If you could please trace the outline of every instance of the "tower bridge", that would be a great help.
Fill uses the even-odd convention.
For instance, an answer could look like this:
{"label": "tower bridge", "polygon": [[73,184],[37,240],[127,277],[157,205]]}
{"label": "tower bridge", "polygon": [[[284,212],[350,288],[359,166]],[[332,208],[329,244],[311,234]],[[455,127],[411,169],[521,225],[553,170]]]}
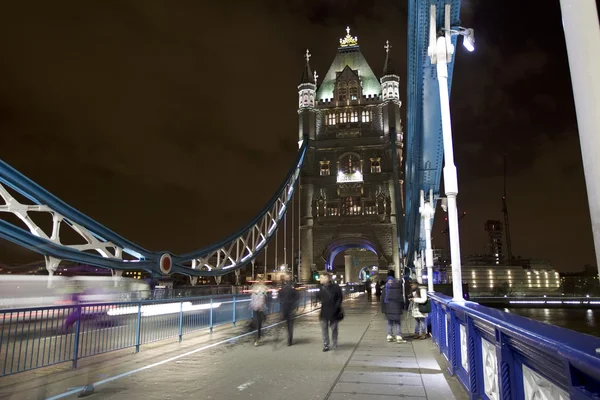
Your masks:
{"label": "tower bridge", "polygon": [[[379,311],[361,302],[360,286],[346,285],[343,292],[348,304],[348,344],[336,357],[322,362],[330,368],[316,379],[331,386],[296,384],[299,399],[324,393],[325,398],[340,398],[364,389],[363,398],[405,394],[433,398],[534,399],[596,399],[600,392],[600,340],[463,300],[457,210],[458,180],[453,158],[449,97],[459,35],[467,50],[473,50],[473,31],[460,26],[460,0],[409,0],[407,77],[396,74],[392,44],[382,43],[383,71],[373,71],[362,54],[358,38],[347,28],[327,73],[321,78],[311,67],[310,51],[305,54],[302,78],[298,86],[298,155],[285,179],[267,204],[245,227],[213,245],[183,254],[145,249],[86,216],[0,160],[0,237],[43,255],[50,277],[65,260],[113,270],[116,278],[124,271],[145,270],[157,276],[186,275],[193,286],[199,277],[213,277],[219,284],[221,276],[252,267],[257,259],[273,258],[273,265],[288,269],[287,249],[300,254],[299,279],[308,283],[312,270],[332,270],[337,255],[344,253],[346,283],[353,281],[364,266],[394,271],[397,277],[414,274],[419,282],[432,273],[431,225],[440,199],[449,219],[453,281],[453,297],[435,292],[431,278],[428,283],[433,341],[441,356],[415,341],[392,348],[379,341],[385,330]],[[212,330],[250,318],[247,294],[233,293],[222,296],[107,304],[51,306],[33,309],[1,310],[0,353],[1,376],[25,373],[33,369],[71,362],[75,368],[79,360],[114,351],[140,347],[163,339],[188,337],[207,329],[211,337],[197,339],[200,347],[140,368],[121,359],[111,376],[91,383],[95,388],[145,371],[247,337],[249,332],[221,330],[216,340]],[[593,0],[561,0],[570,58],[583,143],[597,143],[598,116],[582,105],[582,99],[597,106],[598,95],[586,97],[587,91],[598,93],[598,81],[588,89],[577,73],[596,78],[600,63],[600,32]],[[247,369],[237,361],[247,356],[237,347],[239,357],[232,357],[225,387],[204,387],[205,393],[237,395],[255,383],[256,364]],[[307,332],[317,326],[313,312],[318,309],[313,287],[302,292],[302,316]],[[321,354],[300,346],[295,361],[306,376],[314,376],[314,362]],[[199,381],[187,365],[176,374],[163,370],[167,391],[176,380]],[[74,332],[60,331],[48,326],[74,310],[78,313]],[[600,169],[589,161],[585,166],[589,187],[595,188]],[[53,398],[65,398],[81,390],[78,384],[55,391]],[[401,121],[402,94],[399,87],[406,83],[406,121]],[[279,356],[270,360],[277,372],[289,366]],[[139,390],[163,376],[152,373],[143,378]],[[463,385],[462,395],[450,389],[454,381]],[[597,223],[596,203],[591,201],[593,224]],[[296,205],[298,209],[298,242],[295,238]],[[574,38],[594,44],[586,47],[577,44]],[[244,376],[245,381],[232,387],[230,382]],[[284,258],[278,260],[281,235]],[[438,190],[443,175],[445,196]],[[273,399],[285,394],[272,389]],[[226,357],[214,360],[213,364],[228,362]],[[356,368],[368,373],[368,379],[357,373]],[[598,146],[584,146],[584,154]],[[293,233],[288,243],[288,224]],[[452,377],[444,376],[441,365]]]}

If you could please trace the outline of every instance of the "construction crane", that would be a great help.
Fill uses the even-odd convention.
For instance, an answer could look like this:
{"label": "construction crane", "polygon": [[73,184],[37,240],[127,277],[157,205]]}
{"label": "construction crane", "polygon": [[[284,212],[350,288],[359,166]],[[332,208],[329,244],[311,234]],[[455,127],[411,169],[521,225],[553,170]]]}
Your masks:
{"label": "construction crane", "polygon": [[[445,229],[441,231],[441,234],[448,234],[449,232],[449,226],[448,219],[449,218],[445,217],[445,220],[447,224],[446,229]],[[460,224],[461,219],[465,217],[467,213],[465,212],[464,212],[459,216],[458,221]]]}
{"label": "construction crane", "polygon": [[509,218],[507,204],[507,156],[505,153],[504,158],[504,191],[502,201],[503,206],[502,211],[504,215],[504,221],[506,236],[507,262],[508,260],[509,264],[512,259],[511,237],[510,233]]}

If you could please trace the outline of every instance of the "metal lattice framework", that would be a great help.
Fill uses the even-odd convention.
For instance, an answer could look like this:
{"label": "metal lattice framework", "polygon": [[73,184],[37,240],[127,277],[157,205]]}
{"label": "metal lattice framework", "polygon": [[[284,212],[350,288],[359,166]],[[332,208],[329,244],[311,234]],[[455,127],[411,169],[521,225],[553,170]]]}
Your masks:
{"label": "metal lattice framework", "polygon": [[288,175],[284,183],[257,218],[238,233],[220,243],[209,248],[187,254],[174,258],[174,262],[185,267],[194,270],[204,269],[203,275],[222,275],[237,269],[251,262],[266,245],[275,232],[286,211],[295,191],[306,151],[308,142],[306,139],[301,146],[296,164]]}
{"label": "metal lattice framework", "polygon": [[[169,259],[168,273],[178,273],[193,276],[218,276],[237,270],[252,261],[273,235],[284,215],[295,191],[309,140],[305,140],[301,144],[297,159],[293,167],[286,177],[285,181],[267,205],[251,223],[226,239],[213,246],[180,256],[173,256],[169,253],[150,252],[125,239],[68,205],[4,162],[0,160],[0,197],[4,203],[0,207],[0,237],[45,256],[48,270],[55,270],[61,260],[67,260],[117,270],[137,270],[144,269],[152,272],[165,273],[164,262],[165,257]],[[68,243],[60,234],[66,229],[72,230],[83,243]],[[14,215],[25,225],[26,230],[2,217],[10,214]],[[42,215],[51,216],[51,225],[44,231],[40,221]],[[9,192],[8,187],[32,202],[27,204]]]}
{"label": "metal lattice framework", "polygon": [[[443,147],[440,105],[436,66],[432,64],[428,54],[431,5],[436,5],[436,14],[437,26],[444,26],[445,5],[450,4],[450,19],[452,27],[460,25],[460,0],[409,0],[408,41],[407,114],[407,133],[405,175],[406,187],[405,215],[405,232],[404,253],[410,266],[415,252],[425,248],[425,237],[421,219],[419,215],[420,191],[427,193],[433,189],[435,202],[439,197],[439,187],[442,173],[443,159]],[[454,65],[453,61],[448,63],[448,84],[450,90]],[[456,35],[451,42],[456,46]]]}

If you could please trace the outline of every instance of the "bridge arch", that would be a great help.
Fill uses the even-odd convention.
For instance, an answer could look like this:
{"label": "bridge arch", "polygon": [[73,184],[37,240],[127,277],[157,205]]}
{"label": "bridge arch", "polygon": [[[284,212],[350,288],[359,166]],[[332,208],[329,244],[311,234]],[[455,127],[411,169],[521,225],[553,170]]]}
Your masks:
{"label": "bridge arch", "polygon": [[336,239],[330,242],[323,252],[323,258],[325,261],[325,268],[329,271],[333,271],[335,259],[341,253],[350,250],[362,250],[371,253],[369,257],[360,256],[356,253],[352,254],[354,258],[352,264],[347,266],[348,262],[345,263],[344,282],[358,282],[364,274],[362,270],[367,267],[372,269],[375,265],[378,269],[383,265],[387,265],[386,257],[383,253],[373,241],[365,237],[359,236],[353,236],[351,237],[344,237]]}

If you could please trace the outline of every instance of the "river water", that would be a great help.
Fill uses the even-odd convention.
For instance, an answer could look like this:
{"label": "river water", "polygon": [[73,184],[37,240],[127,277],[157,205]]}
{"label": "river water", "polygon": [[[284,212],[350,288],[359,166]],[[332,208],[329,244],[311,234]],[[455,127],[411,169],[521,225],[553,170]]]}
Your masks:
{"label": "river water", "polygon": [[588,334],[600,337],[600,309],[575,309],[571,308],[567,309],[553,308],[511,308],[503,310],[512,313],[540,321]]}

